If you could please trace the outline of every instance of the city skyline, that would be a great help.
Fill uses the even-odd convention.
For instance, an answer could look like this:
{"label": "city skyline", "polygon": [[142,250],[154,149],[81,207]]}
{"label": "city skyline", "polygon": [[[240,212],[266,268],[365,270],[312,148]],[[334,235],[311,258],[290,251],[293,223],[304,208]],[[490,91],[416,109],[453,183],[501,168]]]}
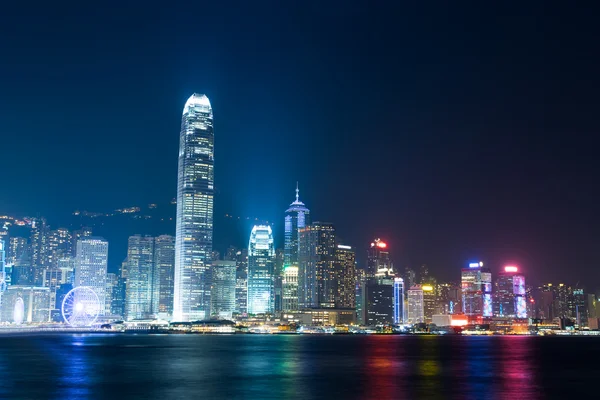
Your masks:
{"label": "city skyline", "polygon": [[[56,227],[61,216],[78,209],[105,210],[172,200],[176,196],[177,128],[182,105],[193,91],[206,93],[216,111],[215,215],[253,216],[280,223],[279,209],[288,204],[297,180],[315,218],[333,222],[347,244],[358,246],[375,237],[383,237],[411,264],[424,262],[440,273],[476,258],[500,265],[509,258],[536,274],[559,280],[565,264],[578,281],[600,281],[599,256],[596,250],[598,218],[596,210],[598,163],[594,150],[597,74],[594,36],[579,35],[563,26],[564,9],[546,8],[541,26],[532,5],[510,11],[498,5],[500,17],[475,9],[442,5],[434,15],[417,5],[382,10],[365,5],[309,7],[301,12],[291,6],[244,5],[244,12],[232,14],[217,4],[200,11],[212,21],[206,31],[197,29],[192,16],[200,12],[198,5],[163,15],[147,9],[98,10],[46,7],[34,16],[21,4],[11,4],[1,29],[14,39],[0,44],[2,55],[19,63],[2,63],[0,71],[5,78],[0,104],[4,111],[0,126],[6,167],[0,199],[1,213],[45,216]],[[224,249],[234,234],[241,242],[246,236],[222,224],[215,226],[214,246]],[[44,107],[31,106],[31,94],[44,94]],[[188,43],[203,43],[202,51],[191,51]],[[103,26],[112,26],[104,36],[95,34]]]}

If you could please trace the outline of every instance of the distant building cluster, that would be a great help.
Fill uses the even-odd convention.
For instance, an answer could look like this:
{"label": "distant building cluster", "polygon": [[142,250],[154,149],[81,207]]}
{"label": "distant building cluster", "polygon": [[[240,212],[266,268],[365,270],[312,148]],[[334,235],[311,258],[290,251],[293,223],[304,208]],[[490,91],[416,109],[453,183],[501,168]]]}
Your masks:
{"label": "distant building cluster", "polygon": [[[300,198],[298,185],[294,200],[282,214],[284,243],[281,248],[276,247],[275,234],[271,225],[255,225],[248,234],[248,247],[229,247],[222,255],[213,249],[214,159],[213,112],[206,95],[193,94],[186,102],[181,120],[175,235],[148,236],[134,235],[128,238],[127,255],[118,272],[108,273],[109,242],[86,227],[76,230],[61,228],[52,229],[44,218],[6,221],[0,238],[0,325],[63,323],[79,326],[122,322],[135,329],[170,325],[173,329],[203,332],[231,332],[236,325],[253,332],[307,332],[328,330],[338,332],[430,332],[521,333],[600,329],[596,294],[561,283],[533,286],[517,265],[490,266],[480,261],[468,263],[455,273],[460,281],[443,283],[432,276],[425,264],[418,268],[396,267],[387,241],[378,238],[357,248],[342,242],[333,223],[316,220]],[[30,227],[29,237],[7,235],[10,224]],[[115,210],[123,214],[141,212],[138,207]]]}

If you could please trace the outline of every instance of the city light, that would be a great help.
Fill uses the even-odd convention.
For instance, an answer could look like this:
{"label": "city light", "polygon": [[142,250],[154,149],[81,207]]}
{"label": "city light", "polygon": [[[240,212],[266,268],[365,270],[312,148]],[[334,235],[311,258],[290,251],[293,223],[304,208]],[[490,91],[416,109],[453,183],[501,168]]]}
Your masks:
{"label": "city light", "polygon": [[423,291],[429,292],[434,290],[433,286],[429,285],[423,285],[422,287]]}
{"label": "city light", "polygon": [[478,268],[483,266],[483,263],[481,262],[475,262],[473,263],[469,263],[469,268]]}
{"label": "city light", "polygon": [[518,268],[515,266],[505,266],[504,268],[505,272],[518,272]]}
{"label": "city light", "polygon": [[387,246],[387,244],[383,242],[378,242],[377,245],[377,247],[382,248],[386,248]]}

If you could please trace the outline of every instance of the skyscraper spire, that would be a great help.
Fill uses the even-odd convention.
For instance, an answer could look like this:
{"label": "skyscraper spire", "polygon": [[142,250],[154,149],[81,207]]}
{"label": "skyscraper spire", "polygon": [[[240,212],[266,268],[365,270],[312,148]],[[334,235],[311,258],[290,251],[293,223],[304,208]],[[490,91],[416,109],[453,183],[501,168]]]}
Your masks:
{"label": "skyscraper spire", "polygon": [[296,202],[299,202],[299,193],[298,182],[297,180],[296,195]]}

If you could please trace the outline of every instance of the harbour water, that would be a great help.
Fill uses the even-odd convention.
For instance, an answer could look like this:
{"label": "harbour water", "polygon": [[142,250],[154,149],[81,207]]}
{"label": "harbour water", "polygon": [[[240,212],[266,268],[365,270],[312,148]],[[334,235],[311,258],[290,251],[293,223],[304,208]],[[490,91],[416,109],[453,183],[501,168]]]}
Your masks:
{"label": "harbour water", "polygon": [[0,399],[77,399],[81,398],[132,399],[371,399],[501,399],[594,398],[600,397],[600,337],[497,337],[346,335],[153,335],[102,334],[47,334],[43,335],[0,335]]}

